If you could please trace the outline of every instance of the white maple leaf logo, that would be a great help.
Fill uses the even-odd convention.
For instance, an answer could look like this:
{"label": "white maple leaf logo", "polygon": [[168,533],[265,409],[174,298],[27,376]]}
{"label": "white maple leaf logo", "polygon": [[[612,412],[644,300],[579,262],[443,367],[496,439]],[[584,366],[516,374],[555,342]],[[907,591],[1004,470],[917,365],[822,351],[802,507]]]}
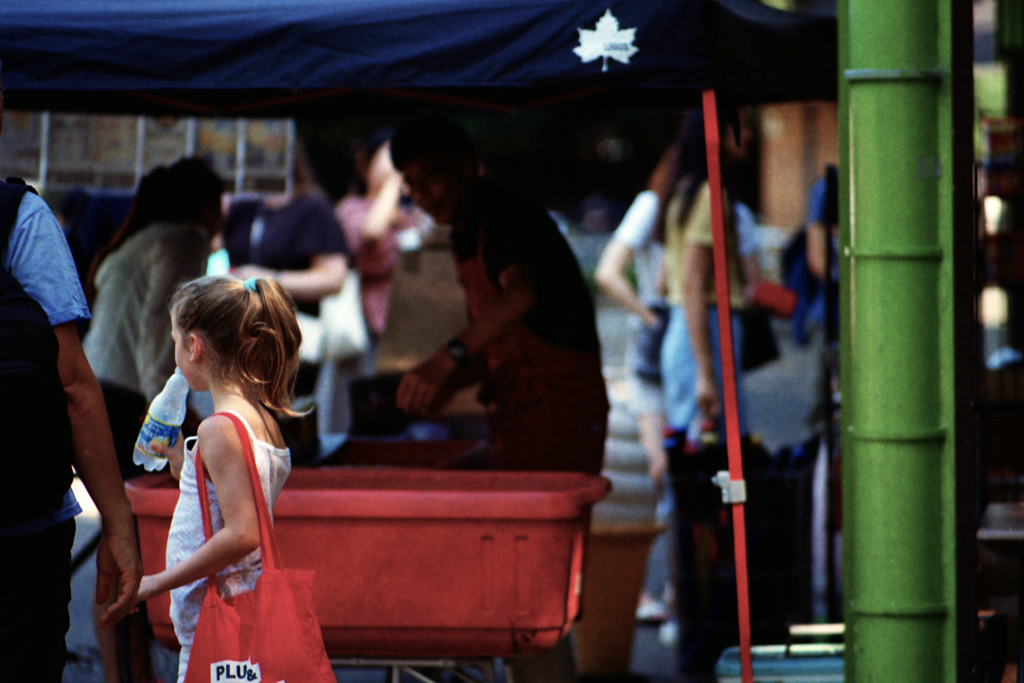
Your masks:
{"label": "white maple leaf logo", "polygon": [[579,28],[579,46],[572,50],[585,64],[599,58],[603,58],[602,72],[608,71],[608,57],[627,65],[631,57],[640,50],[632,44],[635,38],[636,28],[620,29],[618,20],[609,8],[595,25],[595,30]]}

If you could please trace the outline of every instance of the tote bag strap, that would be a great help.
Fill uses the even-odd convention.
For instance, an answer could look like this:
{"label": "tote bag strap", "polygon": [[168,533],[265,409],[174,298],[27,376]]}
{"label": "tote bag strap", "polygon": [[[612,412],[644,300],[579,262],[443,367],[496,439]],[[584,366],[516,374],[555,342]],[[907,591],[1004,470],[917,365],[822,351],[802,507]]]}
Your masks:
{"label": "tote bag strap", "polygon": [[[264,495],[260,478],[256,465],[252,442],[247,429],[238,416],[228,412],[221,412],[215,414],[227,417],[233,422],[240,440],[243,454],[248,469],[256,507],[260,532],[260,547],[264,568],[272,570],[283,567],[277,546],[268,506]],[[195,460],[197,483],[205,537],[208,542],[213,534],[208,492],[204,467],[202,461],[200,449],[197,444]],[[214,575],[207,577],[207,584],[220,594]]]}

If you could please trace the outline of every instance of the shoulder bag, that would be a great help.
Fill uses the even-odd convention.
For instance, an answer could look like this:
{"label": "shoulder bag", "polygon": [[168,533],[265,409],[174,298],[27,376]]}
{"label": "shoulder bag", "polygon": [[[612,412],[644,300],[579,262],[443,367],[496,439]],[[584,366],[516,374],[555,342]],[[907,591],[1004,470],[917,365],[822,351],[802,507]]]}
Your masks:
{"label": "shoulder bag", "polygon": [[301,360],[314,363],[325,361],[344,360],[360,356],[368,349],[369,339],[362,307],[362,299],[359,273],[351,269],[347,274],[341,292],[321,299],[319,318],[301,313],[297,315],[303,339],[300,349]]}

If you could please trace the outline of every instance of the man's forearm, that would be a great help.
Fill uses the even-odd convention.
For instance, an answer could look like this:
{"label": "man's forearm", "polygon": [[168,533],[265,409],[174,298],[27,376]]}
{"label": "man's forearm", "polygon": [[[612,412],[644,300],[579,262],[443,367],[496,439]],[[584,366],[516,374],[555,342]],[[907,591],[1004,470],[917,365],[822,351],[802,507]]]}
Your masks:
{"label": "man's forearm", "polygon": [[523,266],[516,265],[508,268],[501,275],[501,287],[478,314],[457,337],[467,346],[471,356],[478,355],[504,334],[510,325],[519,321],[536,301],[536,294],[532,273]]}
{"label": "man's forearm", "polygon": [[68,415],[71,422],[74,466],[104,520],[130,521],[131,513],[117,461],[102,392],[83,352],[73,322],[54,328],[60,343],[59,369],[68,405]]}
{"label": "man's forearm", "polygon": [[72,428],[74,453],[73,460],[76,469],[103,518],[130,517],[130,509],[114,451],[114,447],[101,391],[97,382],[94,392],[84,385],[65,391],[68,398],[68,412]]}

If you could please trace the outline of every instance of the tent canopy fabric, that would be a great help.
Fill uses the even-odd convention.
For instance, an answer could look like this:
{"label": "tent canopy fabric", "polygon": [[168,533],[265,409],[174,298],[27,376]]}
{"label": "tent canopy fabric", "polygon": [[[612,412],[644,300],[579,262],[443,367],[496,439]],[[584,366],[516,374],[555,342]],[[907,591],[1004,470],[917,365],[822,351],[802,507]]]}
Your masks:
{"label": "tent canopy fabric", "polygon": [[[763,83],[757,72],[768,49],[774,65],[788,70],[785,98],[827,98],[835,89],[835,17],[826,15],[789,16],[750,0],[608,0],[600,5],[584,0],[177,0],[5,0],[0,31],[0,58],[12,108],[90,111],[158,110],[168,112],[260,114],[354,102],[365,108],[409,96],[503,108],[518,108],[575,100],[608,104],[679,103],[714,85]],[[793,43],[802,51],[831,52],[833,67],[824,84],[808,80],[806,55],[794,52]],[[759,101],[781,99],[768,91],[736,92]],[[728,46],[727,73],[715,65],[723,47]]]}
{"label": "tent canopy fabric", "polygon": [[709,24],[712,28],[715,82],[717,88],[730,100],[747,103],[792,101],[816,99],[834,101],[838,93],[838,37],[834,2],[825,2],[812,6],[801,12],[782,12],[760,3],[747,0],[717,0],[709,4]]}

